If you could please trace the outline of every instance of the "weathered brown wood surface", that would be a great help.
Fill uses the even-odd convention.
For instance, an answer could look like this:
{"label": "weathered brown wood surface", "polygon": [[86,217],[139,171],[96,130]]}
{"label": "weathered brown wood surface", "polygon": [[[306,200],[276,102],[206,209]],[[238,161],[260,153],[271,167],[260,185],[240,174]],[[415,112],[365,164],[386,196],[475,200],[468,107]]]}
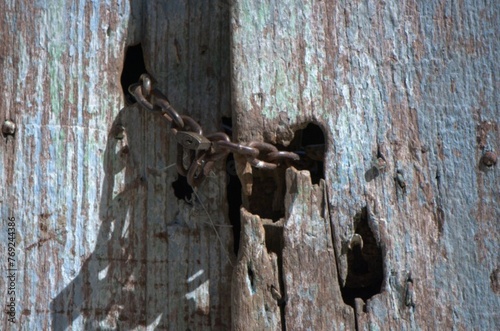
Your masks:
{"label": "weathered brown wood surface", "polygon": [[[485,150],[500,152],[499,106],[500,4],[495,1],[300,1],[296,0],[178,1],[54,1],[5,1],[0,4],[0,70],[2,74],[0,122],[10,118],[17,126],[16,135],[3,137],[0,153],[1,259],[7,260],[7,232],[4,219],[16,217],[16,324],[9,323],[6,309],[0,311],[1,330],[73,329],[169,330],[344,329],[425,329],[494,330],[500,328],[499,164],[489,168],[480,162]],[[307,173],[281,169],[271,175],[253,170],[253,185],[238,163],[245,194],[253,188],[254,197],[244,197],[239,255],[233,258],[233,237],[227,214],[226,179],[222,163],[198,191],[199,198],[191,204],[174,196],[175,167],[164,169],[175,162],[175,149],[165,121],[134,106],[125,107],[120,82],[126,46],[142,43],[147,69],[175,108],[201,122],[208,133],[217,130],[222,116],[232,116],[238,141],[262,140],[287,145],[296,130],[314,121],[325,133],[324,181],[313,187]],[[270,204],[285,216],[274,223],[258,205],[261,188],[275,180],[276,193]],[[355,231],[364,239],[362,272],[352,266],[356,258],[351,240]],[[381,289],[365,301],[355,299],[356,310],[345,302],[366,292],[368,286],[381,281]],[[0,299],[7,299],[7,280],[1,274]],[[114,127],[124,125],[126,139],[116,140]],[[384,169],[375,163],[381,154],[388,163]],[[216,223],[221,245],[209,222]],[[397,183],[398,173],[406,188]]]}
{"label": "weathered brown wood surface", "polygon": [[[312,198],[288,187],[284,232],[275,237],[270,233],[263,234],[251,215],[243,226],[260,231],[258,240],[242,236],[241,255],[237,269],[243,263],[253,266],[252,277],[268,284],[274,281],[273,274],[257,272],[269,266],[252,255],[263,238],[283,242],[282,257],[275,258],[284,270],[283,289],[288,298],[282,322],[288,330],[352,329],[354,324],[353,309],[345,303],[336,286],[356,297],[352,287],[361,292],[381,276],[381,289],[370,298],[355,300],[356,329],[427,329],[490,330],[500,328],[499,270],[500,266],[500,171],[498,166],[486,167],[480,159],[487,150],[500,151],[499,107],[500,5],[497,1],[277,1],[237,0],[232,11],[233,120],[240,140],[262,139],[287,145],[294,131],[313,121],[322,128],[326,139],[325,176],[330,226],[325,226],[322,210],[318,205],[320,190],[311,188],[302,175],[288,174],[288,183],[311,192]],[[257,306],[253,297],[233,293],[233,325],[238,326],[249,317],[241,314],[245,307],[266,307],[265,296]],[[348,263],[353,253],[348,247],[355,231],[364,238],[362,278]],[[386,162],[384,170],[376,159],[382,155]],[[232,284],[241,283],[236,273]],[[240,285],[242,293],[249,289]]]}
{"label": "weathered brown wood surface", "polygon": [[[229,10],[217,2],[179,1],[3,1],[0,5],[0,34],[3,45],[0,49],[1,95],[0,120],[11,119],[18,125],[15,135],[4,138],[0,150],[1,218],[16,217],[17,239],[16,324],[9,324],[3,303],[8,296],[4,276],[6,258],[7,226],[2,222],[1,233],[2,273],[0,291],[2,302],[0,330],[60,330],[69,329],[174,330],[228,329],[230,325],[230,285],[233,235],[225,213],[225,176],[220,167],[198,192],[200,199],[191,205],[175,197],[172,182],[176,180],[175,167],[157,171],[175,162],[175,145],[171,140],[168,127],[160,118],[135,107],[124,108],[120,79],[127,45],[142,43],[147,68],[178,110],[202,122],[208,133],[218,128],[221,116],[230,116],[229,85]],[[118,124],[125,126],[125,140],[116,140],[113,129]],[[202,203],[217,226],[222,243],[216,237]]]}

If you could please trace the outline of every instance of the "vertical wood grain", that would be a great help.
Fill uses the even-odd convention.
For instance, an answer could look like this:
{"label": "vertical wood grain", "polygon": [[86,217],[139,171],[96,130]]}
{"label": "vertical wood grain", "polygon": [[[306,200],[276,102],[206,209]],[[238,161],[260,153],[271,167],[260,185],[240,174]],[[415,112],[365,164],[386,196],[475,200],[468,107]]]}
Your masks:
{"label": "vertical wood grain", "polygon": [[[490,168],[481,165],[480,159],[486,150],[500,151],[498,78],[500,47],[498,18],[500,7],[496,1],[476,0],[454,2],[436,1],[304,1],[261,1],[237,0],[232,11],[233,95],[236,129],[240,141],[261,140],[286,144],[292,139],[293,132],[309,122],[317,123],[324,131],[326,139],[325,177],[331,214],[331,223],[340,285],[344,285],[348,273],[346,247],[352,235],[355,216],[367,207],[369,225],[382,251],[384,279],[381,293],[368,300],[363,310],[357,312],[359,329],[421,328],[496,329],[500,324],[497,308],[500,302],[496,285],[500,244],[497,221],[500,217],[498,194],[500,186],[498,165]],[[415,309],[405,304],[405,288],[409,274],[414,279]],[[379,153],[384,156],[388,166],[382,171],[373,171]],[[405,191],[395,180],[399,169],[406,184]],[[296,270],[315,269],[306,260]],[[308,213],[297,211],[306,220]],[[319,279],[317,286],[326,287]]]}
{"label": "vertical wood grain", "polygon": [[329,210],[325,193],[325,183],[322,179],[319,185],[312,185],[309,172],[305,171],[299,172],[292,168],[288,168],[286,176],[287,186],[287,192],[285,196],[285,203],[288,208],[285,217],[283,238],[284,242],[283,255],[283,279],[288,301],[285,312],[285,322],[287,330],[305,329],[330,330],[355,330],[355,323],[354,312],[352,308],[344,304],[340,288],[329,220]]}
{"label": "vertical wood grain", "polygon": [[[2,220],[9,215],[16,216],[18,273],[16,291],[17,307],[16,311],[17,325],[8,324],[3,308],[0,314],[2,329],[35,328],[49,329],[51,325],[50,302],[79,272],[84,262],[94,250],[101,221],[101,198],[103,194],[103,158],[109,128],[121,105],[119,77],[127,26],[128,2],[112,1],[93,2],[77,1],[70,2],[58,1],[41,2],[7,1],[1,4],[0,32],[2,41],[0,67],[2,74],[0,120],[12,119],[18,127],[15,136],[3,139],[0,153],[1,201]],[[2,224],[2,253],[6,242],[4,228]],[[5,287],[1,285],[0,296],[6,298]]]}
{"label": "vertical wood grain", "polygon": [[[199,4],[195,1],[164,2],[114,1],[54,1],[42,2],[8,1],[1,4],[0,33],[6,47],[1,47],[0,64],[2,75],[1,121],[11,118],[19,127],[15,136],[4,139],[0,150],[1,204],[2,219],[12,214],[18,220],[17,253],[19,270],[17,284],[17,325],[8,324],[4,310],[0,313],[2,329],[99,329],[227,329],[230,322],[230,284],[233,230],[226,219],[225,175],[222,164],[197,192],[198,196],[191,204],[175,197],[172,186],[177,177],[175,167],[159,171],[175,162],[175,146],[171,139],[168,126],[157,117],[135,106],[124,107],[120,77],[127,45],[142,44],[148,71],[180,112],[193,116],[202,123],[208,132],[218,129],[220,117],[229,115],[229,31],[228,10],[215,1]],[[118,125],[125,126],[125,140],[115,140],[114,128]],[[1,240],[5,242],[6,234],[2,225]],[[2,283],[0,295],[5,298],[5,288]],[[214,233],[212,221],[221,239]]]}
{"label": "vertical wood grain", "polygon": [[241,216],[242,224],[240,242],[240,253],[234,269],[232,285],[232,330],[239,330],[255,329],[264,330],[279,330],[282,326],[281,316],[276,297],[273,297],[273,292],[280,294],[279,275],[277,257],[274,252],[268,252],[266,245],[266,232],[261,218],[242,209]]}

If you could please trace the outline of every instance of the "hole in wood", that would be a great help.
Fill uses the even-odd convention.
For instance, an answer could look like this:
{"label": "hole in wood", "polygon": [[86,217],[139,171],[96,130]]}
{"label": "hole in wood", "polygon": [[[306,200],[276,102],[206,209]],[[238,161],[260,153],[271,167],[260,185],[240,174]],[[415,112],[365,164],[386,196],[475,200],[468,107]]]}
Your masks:
{"label": "hole in wood", "polygon": [[305,128],[296,131],[293,139],[288,147],[288,150],[293,151],[301,156],[300,161],[293,163],[293,166],[299,170],[308,170],[311,175],[312,184],[318,184],[320,179],[324,178],[324,165],[325,143],[324,133],[319,126],[309,122]]}
{"label": "hole in wood", "polygon": [[[248,200],[248,210],[253,214],[259,215],[262,218],[272,219],[273,221],[277,221],[285,216],[284,196],[286,191],[285,184],[285,175],[286,165],[283,164],[273,171],[257,169],[253,169],[253,184],[252,193]],[[312,184],[318,184],[320,179],[324,177],[324,169],[325,140],[323,132],[319,126],[309,122],[304,128],[296,131],[293,139],[288,147],[278,146],[279,150],[286,150],[296,152],[300,157],[300,161],[292,161],[288,163],[299,170],[308,170],[311,175]]]}
{"label": "hole in wood", "polygon": [[174,190],[174,195],[180,200],[184,200],[187,202],[191,202],[193,190],[189,185],[185,176],[179,175],[178,174],[178,179],[172,183],[172,186]]}
{"label": "hole in wood", "polygon": [[285,181],[285,167],[280,166],[274,170],[260,169],[254,168],[252,172],[253,182],[252,193],[249,197],[248,202],[249,203],[248,210],[253,214],[257,215],[262,218],[269,219],[276,221],[285,216],[284,209]]}
{"label": "hole in wood", "polygon": [[342,291],[343,300],[347,304],[353,307],[355,306],[354,299],[359,297],[365,301],[375,295],[380,293],[383,279],[382,251],[377,243],[372,231],[369,226],[367,209],[366,207],[354,216],[354,224],[355,234],[349,245],[350,247],[347,252],[348,268],[348,272],[345,285]]}
{"label": "hole in wood", "polygon": [[125,55],[124,63],[120,80],[126,105],[130,105],[135,103],[135,98],[129,93],[128,89],[131,84],[137,83],[141,74],[146,73],[145,63],[141,44],[136,45],[127,47]]}
{"label": "hole in wood", "polygon": [[248,279],[249,283],[250,291],[252,294],[256,293],[255,280],[255,276],[251,263],[247,264],[247,271]]}

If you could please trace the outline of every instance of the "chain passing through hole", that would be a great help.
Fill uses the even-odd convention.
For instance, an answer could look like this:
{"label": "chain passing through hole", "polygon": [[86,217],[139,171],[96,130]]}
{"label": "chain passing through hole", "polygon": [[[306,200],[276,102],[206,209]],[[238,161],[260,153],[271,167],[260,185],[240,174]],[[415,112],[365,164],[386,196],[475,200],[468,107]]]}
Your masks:
{"label": "chain passing through hole", "polygon": [[166,96],[153,86],[151,79],[148,74],[142,74],[138,83],[133,84],[129,87],[129,91],[134,97],[139,105],[147,110],[160,113],[172,124],[171,132],[177,143],[177,169],[179,174],[187,177],[188,184],[192,187],[198,187],[203,181],[213,168],[215,162],[225,157],[230,153],[236,153],[244,156],[251,165],[257,168],[273,170],[282,163],[289,165],[291,161],[297,161],[301,158],[296,153],[287,151],[280,151],[272,144],[254,141],[247,143],[240,143],[232,142],[229,136],[223,132],[217,132],[205,135],[202,128],[192,117],[179,114],[170,104]]}

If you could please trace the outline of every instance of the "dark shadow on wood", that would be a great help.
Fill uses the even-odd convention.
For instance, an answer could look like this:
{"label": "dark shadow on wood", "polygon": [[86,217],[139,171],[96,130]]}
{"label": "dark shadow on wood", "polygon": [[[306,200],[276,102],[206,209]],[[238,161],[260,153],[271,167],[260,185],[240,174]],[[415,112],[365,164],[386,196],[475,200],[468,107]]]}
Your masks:
{"label": "dark shadow on wood", "polygon": [[302,128],[296,131],[294,137],[289,146],[285,147],[281,145],[277,146],[279,150],[286,150],[294,152],[300,156],[300,160],[296,161],[283,161],[281,165],[274,170],[259,169],[254,168],[252,172],[253,178],[253,184],[252,193],[248,198],[248,206],[244,206],[253,214],[258,215],[263,219],[270,219],[276,222],[285,216],[284,196],[286,191],[285,186],[285,171],[288,166],[292,166],[299,170],[306,170],[310,172],[311,178],[313,184],[318,184],[320,179],[324,179],[324,169],[325,137],[321,128],[317,124],[309,123]]}
{"label": "dark shadow on wood", "polygon": [[284,244],[283,231],[283,227],[284,219],[280,220],[280,221],[272,223],[264,223],[265,235],[265,242],[268,253],[269,252],[275,253],[277,258],[278,277],[279,285],[279,290],[282,295],[282,297],[277,303],[280,309],[280,314],[282,325],[282,331],[286,331],[285,314],[285,307],[287,303],[287,298],[285,286],[284,282],[283,261],[283,250]]}
{"label": "dark shadow on wood", "polygon": [[[238,255],[240,238],[241,222],[240,209],[242,205],[242,186],[237,174],[236,165],[233,155],[229,154],[226,159],[226,182],[227,180],[226,192],[228,207],[228,217],[233,228],[233,234],[234,246],[233,250],[236,256]],[[232,139],[232,117],[221,117],[221,131],[228,135]]]}
{"label": "dark shadow on wood", "polygon": [[380,293],[383,280],[383,265],[382,252],[380,247],[377,243],[372,231],[369,226],[367,209],[366,207],[354,216],[354,224],[355,234],[362,238],[362,242],[351,242],[351,247],[347,250],[348,272],[345,285],[341,290],[343,299],[345,303],[355,308],[355,299],[360,298],[365,301],[375,295]]}
{"label": "dark shadow on wood", "polygon": [[374,166],[365,172],[365,180],[368,182],[370,182],[377,177],[378,177],[380,173],[378,169]]}
{"label": "dark shadow on wood", "polygon": [[[140,167],[134,166],[138,158],[144,158],[143,148],[145,140],[140,123],[144,114],[142,109],[126,107],[122,110],[116,119],[113,127],[120,125],[124,125],[128,146],[122,147],[123,141],[115,139],[112,129],[109,135],[105,152],[103,165],[105,176],[103,183],[100,207],[101,223],[94,252],[84,262],[79,273],[50,303],[52,330],[64,330],[72,325],[77,318],[84,317],[84,330],[144,328],[153,324],[157,325],[156,330],[167,330],[166,326],[176,323],[169,320],[172,316],[177,316],[179,307],[168,305],[167,302],[177,302],[186,309],[185,313],[206,315],[210,319],[209,311],[199,311],[200,308],[189,294],[203,286],[215,286],[216,282],[209,283],[209,261],[201,260],[196,267],[186,278],[180,277],[173,278],[149,269],[153,262],[155,266],[159,263],[167,264],[172,267],[185,262],[176,258],[176,252],[165,252],[165,260],[154,262],[148,251],[148,241],[155,240],[167,242],[173,237],[182,236],[190,236],[195,240],[202,235],[198,227],[191,228],[185,225],[173,222],[164,232],[159,233],[149,224],[154,216],[147,212],[147,196],[149,181],[147,175],[140,173]],[[165,304],[163,305],[148,300],[151,284],[159,285],[165,292]],[[118,195],[114,196],[115,192],[119,190],[119,183],[115,182],[115,176],[123,171],[125,187]],[[166,292],[167,287],[175,290]],[[216,290],[210,289],[210,293]]]}
{"label": "dark shadow on wood", "polygon": [[183,200],[189,203],[192,201],[192,196],[193,190],[189,185],[186,177],[179,174],[177,180],[172,183],[172,188],[174,189],[174,193],[177,198],[178,199]]}
{"label": "dark shadow on wood", "polygon": [[324,157],[326,149],[325,146],[325,136],[321,127],[313,123],[309,123],[302,128],[296,131],[293,139],[287,149],[296,153],[301,157],[300,161],[291,164],[298,170],[308,170],[311,175],[311,180],[313,184],[319,184],[320,179],[324,179]]}
{"label": "dark shadow on wood", "polygon": [[126,48],[125,58],[122,72],[120,80],[126,105],[130,105],[135,103],[135,99],[128,90],[128,88],[130,85],[138,82],[139,78],[142,74],[147,73],[145,65],[144,56],[141,43],[137,45],[131,46]]}
{"label": "dark shadow on wood", "polygon": [[[171,330],[183,328],[202,329],[210,326],[214,329],[225,329],[230,325],[228,305],[229,288],[220,285],[221,280],[209,275],[225,273],[214,272],[210,267],[225,268],[229,279],[231,271],[226,262],[210,264],[209,258],[216,259],[216,249],[207,248],[207,258],[187,262],[179,258],[174,245],[169,245],[169,251],[163,252],[159,261],[152,259],[147,247],[165,247],[160,244],[148,245],[152,240],[169,243],[178,237],[180,242],[201,241],[208,237],[202,231],[213,231],[209,226],[191,228],[176,219],[163,220],[162,215],[152,215],[147,211],[153,182],[146,172],[145,148],[160,148],[165,142],[155,142],[156,147],[151,146],[151,136],[142,130],[153,121],[141,109],[128,107],[120,111],[112,126],[124,125],[128,144],[125,150],[113,134],[109,135],[104,153],[104,176],[100,201],[100,216],[101,224],[96,238],[95,249],[85,260],[78,273],[50,303],[52,330],[65,330],[71,327],[78,318],[83,318],[84,330],[115,329],[126,330],[156,325],[154,330]],[[130,8],[140,8],[145,14],[147,5],[168,14],[164,21],[189,22],[193,23],[169,27],[169,33],[179,31],[177,39],[193,47],[184,51],[183,66],[176,66],[176,72],[168,77],[186,77],[187,82],[176,96],[177,100],[190,98],[195,105],[202,105],[215,98],[220,97],[218,108],[209,110],[214,113],[230,104],[229,93],[220,93],[224,86],[229,86],[229,11],[213,5],[201,8],[200,3],[192,1],[186,6],[197,10],[210,19],[201,21],[177,4],[170,2],[149,2],[143,6],[139,1],[133,0]],[[144,58],[141,45],[129,47],[121,81],[125,95],[130,83],[137,82],[138,77],[149,68],[146,43],[143,39]],[[206,78],[217,88],[200,93],[188,84],[200,86],[206,83],[195,81],[192,75],[195,71],[202,75],[209,71],[211,77]],[[215,40],[207,40],[200,34],[200,40],[194,40],[189,33],[182,33],[187,25],[194,35],[200,31],[211,31],[215,28],[220,31]],[[195,290],[205,286],[208,293],[208,301],[202,309],[194,297]],[[163,39],[172,40],[172,36],[162,32],[155,36],[144,32],[145,38],[158,38],[155,42],[165,47],[172,45],[162,45]],[[170,273],[180,268],[187,271],[187,278],[175,277]],[[120,172],[124,173],[124,188],[116,182],[114,176]],[[151,219],[157,219],[157,228],[165,225],[162,231],[153,232]],[[173,58],[168,60],[163,69],[171,73]],[[209,52],[203,45],[212,41],[217,42],[209,45],[217,52]],[[216,63],[218,67],[206,69],[199,65]],[[201,106],[197,111],[209,111]],[[152,18],[139,17],[146,22]],[[225,260],[226,254],[222,253],[220,258]],[[215,241],[211,245],[217,246],[221,244]],[[157,130],[166,130],[164,126]]]}
{"label": "dark shadow on wood", "polygon": [[[52,324],[52,330],[64,330],[72,325],[75,319],[82,315],[87,330],[114,328],[125,322],[127,326],[149,325],[151,321],[147,319],[145,291],[146,271],[144,261],[147,249],[143,243],[147,235],[144,230],[145,217],[139,218],[134,217],[137,207],[145,202],[147,189],[147,179],[129,165],[123,152],[122,141],[115,139],[112,129],[108,137],[103,164],[105,175],[102,187],[100,214],[101,223],[94,252],[86,259],[78,274],[52,301],[50,305]],[[138,132],[125,130],[128,137],[127,154],[131,151],[137,151],[141,143]],[[115,175],[123,171],[125,178],[125,188],[117,195],[113,197],[118,185],[115,181]],[[124,119],[132,109],[124,108],[118,116],[113,126],[122,125]]]}
{"label": "dark shadow on wood", "polygon": [[238,255],[240,236],[241,226],[240,209],[242,205],[242,191],[241,193],[242,186],[240,181],[236,173],[235,162],[233,157],[230,153],[226,161],[227,187],[228,215],[230,221],[233,228],[234,248],[234,252],[237,257],[237,253]]}

